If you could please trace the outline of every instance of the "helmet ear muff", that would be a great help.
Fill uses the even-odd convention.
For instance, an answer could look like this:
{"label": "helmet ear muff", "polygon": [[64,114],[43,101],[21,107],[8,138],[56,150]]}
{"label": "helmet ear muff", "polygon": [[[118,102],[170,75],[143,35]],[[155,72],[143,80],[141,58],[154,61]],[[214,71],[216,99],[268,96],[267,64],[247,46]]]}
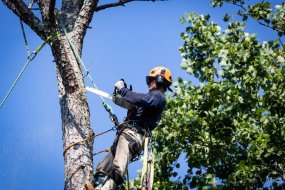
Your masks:
{"label": "helmet ear muff", "polygon": [[158,87],[162,87],[166,89],[170,86],[171,83],[170,83],[163,77],[159,75],[157,75],[155,79],[156,83],[156,84]]}
{"label": "helmet ear muff", "polygon": [[156,77],[156,81],[157,85],[162,86],[164,86],[165,82],[165,80],[162,76],[158,75]]}

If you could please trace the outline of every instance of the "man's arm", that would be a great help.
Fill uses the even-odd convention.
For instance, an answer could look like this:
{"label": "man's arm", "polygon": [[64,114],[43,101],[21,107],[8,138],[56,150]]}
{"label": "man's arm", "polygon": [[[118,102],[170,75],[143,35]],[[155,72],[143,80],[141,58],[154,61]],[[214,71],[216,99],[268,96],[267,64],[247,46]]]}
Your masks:
{"label": "man's arm", "polygon": [[160,99],[161,97],[157,95],[149,93],[145,94],[141,93],[138,93],[131,91],[127,88],[123,87],[118,92],[122,97],[123,99],[135,105],[135,106],[144,107],[160,107]]}

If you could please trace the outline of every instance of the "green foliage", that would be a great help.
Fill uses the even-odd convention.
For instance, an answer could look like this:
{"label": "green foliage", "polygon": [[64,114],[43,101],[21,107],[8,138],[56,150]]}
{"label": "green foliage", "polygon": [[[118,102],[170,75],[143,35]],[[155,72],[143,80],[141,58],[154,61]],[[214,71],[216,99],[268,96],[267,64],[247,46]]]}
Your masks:
{"label": "green foliage", "polygon": [[[276,31],[280,37],[285,35],[285,2],[284,2],[280,5],[276,5],[273,10],[271,6],[270,2],[263,1],[259,3],[250,5],[246,5],[246,1],[242,0],[212,0],[211,2],[212,6],[216,7],[219,6],[223,6],[224,3],[229,3],[237,6],[241,9],[236,13],[241,16],[242,16],[243,20],[247,20],[249,16],[253,18],[259,22],[259,23]],[[224,17],[224,21],[229,21],[232,17],[227,14]]]}
{"label": "green foliage", "polygon": [[[195,76],[202,83],[198,86],[193,86],[191,82],[180,79],[174,85],[175,93],[168,98],[167,108],[161,121],[160,128],[152,133],[155,140],[153,146],[157,153],[155,169],[155,189],[187,189],[191,188],[206,189],[252,189],[263,188],[265,181],[272,181],[268,184],[275,188],[280,188],[284,184],[285,150],[285,48],[276,40],[260,43],[255,35],[245,32],[245,23],[239,22],[231,22],[226,29],[222,31],[218,24],[210,21],[210,16],[201,16],[191,13],[182,18],[181,22],[187,25],[186,31],[180,34],[185,44],[179,49],[183,58],[181,66],[188,73]],[[269,21],[273,26],[284,27],[284,4],[276,7],[277,13],[273,15],[269,3],[263,2],[249,7],[248,13],[257,20]],[[185,159],[188,165],[186,176],[177,176],[176,168],[181,167],[177,160],[182,153],[186,154]],[[221,1],[217,0],[212,2],[214,6],[221,6],[225,2],[245,3],[241,1]]]}

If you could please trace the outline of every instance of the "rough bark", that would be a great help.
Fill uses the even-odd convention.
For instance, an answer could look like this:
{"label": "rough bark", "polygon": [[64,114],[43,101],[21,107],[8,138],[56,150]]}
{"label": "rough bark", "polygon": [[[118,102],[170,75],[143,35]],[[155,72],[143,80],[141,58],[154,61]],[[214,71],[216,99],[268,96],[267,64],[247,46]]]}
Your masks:
{"label": "rough bark", "polygon": [[[72,53],[72,51],[65,38],[63,36],[60,40],[54,41],[51,45],[52,50],[56,63],[57,79],[58,83],[62,122],[63,140],[63,148],[73,143],[91,136],[94,133],[90,127],[90,120],[89,109],[84,88],[84,83],[80,67]],[[93,156],[92,152],[93,148],[93,142],[91,141],[74,146],[67,150],[64,156],[65,180],[65,190],[78,189],[83,189],[85,181],[88,180],[93,181]]]}
{"label": "rough bark", "polygon": [[55,4],[56,0],[37,0],[41,13],[43,22],[45,26],[44,25],[44,29],[46,29],[45,33],[52,34],[50,33],[52,26],[54,26],[56,21],[54,12]]}

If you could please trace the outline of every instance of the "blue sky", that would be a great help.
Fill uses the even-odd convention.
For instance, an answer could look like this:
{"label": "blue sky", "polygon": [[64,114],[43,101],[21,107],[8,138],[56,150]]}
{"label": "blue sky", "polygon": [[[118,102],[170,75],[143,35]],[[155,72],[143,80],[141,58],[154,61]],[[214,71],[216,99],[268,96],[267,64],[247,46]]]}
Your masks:
{"label": "blue sky", "polygon": [[[133,91],[146,92],[145,77],[151,68],[161,65],[167,67],[171,70],[175,81],[178,77],[182,77],[186,80],[194,80],[195,84],[199,85],[193,78],[185,73],[180,67],[181,57],[177,49],[183,44],[179,34],[186,28],[178,20],[187,12],[196,12],[200,14],[210,14],[213,21],[218,22],[223,28],[227,25],[221,21],[223,14],[227,11],[233,11],[233,7],[229,6],[213,9],[209,1],[181,0],[174,0],[166,2],[138,2],[130,3],[123,7],[112,8],[95,14],[84,41],[83,54],[83,61],[90,71],[98,87],[103,90],[111,93],[115,82],[123,77],[128,84],[133,84]],[[29,66],[5,104],[0,111],[0,189],[22,190],[31,189],[54,190],[63,189],[64,179],[63,168],[61,119],[55,70],[55,66],[49,46],[46,46]],[[0,37],[1,60],[0,67],[0,100],[4,97],[26,60],[27,56],[18,18],[0,2],[0,22],[1,26]],[[91,125],[96,133],[111,128],[112,124],[103,108],[99,97],[88,93],[88,98],[91,115]],[[273,34],[269,29],[257,25],[253,22],[246,28],[250,32],[257,32],[261,41],[271,39]],[[110,133],[96,139],[94,143],[94,152],[111,146],[115,133]],[[34,50],[43,42],[25,25],[30,49]],[[137,162],[130,165],[130,177],[134,178],[141,165]],[[109,102],[121,120],[124,118],[126,111]],[[103,155],[93,157],[95,165]],[[86,78],[86,85],[91,84]],[[283,1],[275,0],[274,4]],[[103,3],[111,1],[102,1]]]}

